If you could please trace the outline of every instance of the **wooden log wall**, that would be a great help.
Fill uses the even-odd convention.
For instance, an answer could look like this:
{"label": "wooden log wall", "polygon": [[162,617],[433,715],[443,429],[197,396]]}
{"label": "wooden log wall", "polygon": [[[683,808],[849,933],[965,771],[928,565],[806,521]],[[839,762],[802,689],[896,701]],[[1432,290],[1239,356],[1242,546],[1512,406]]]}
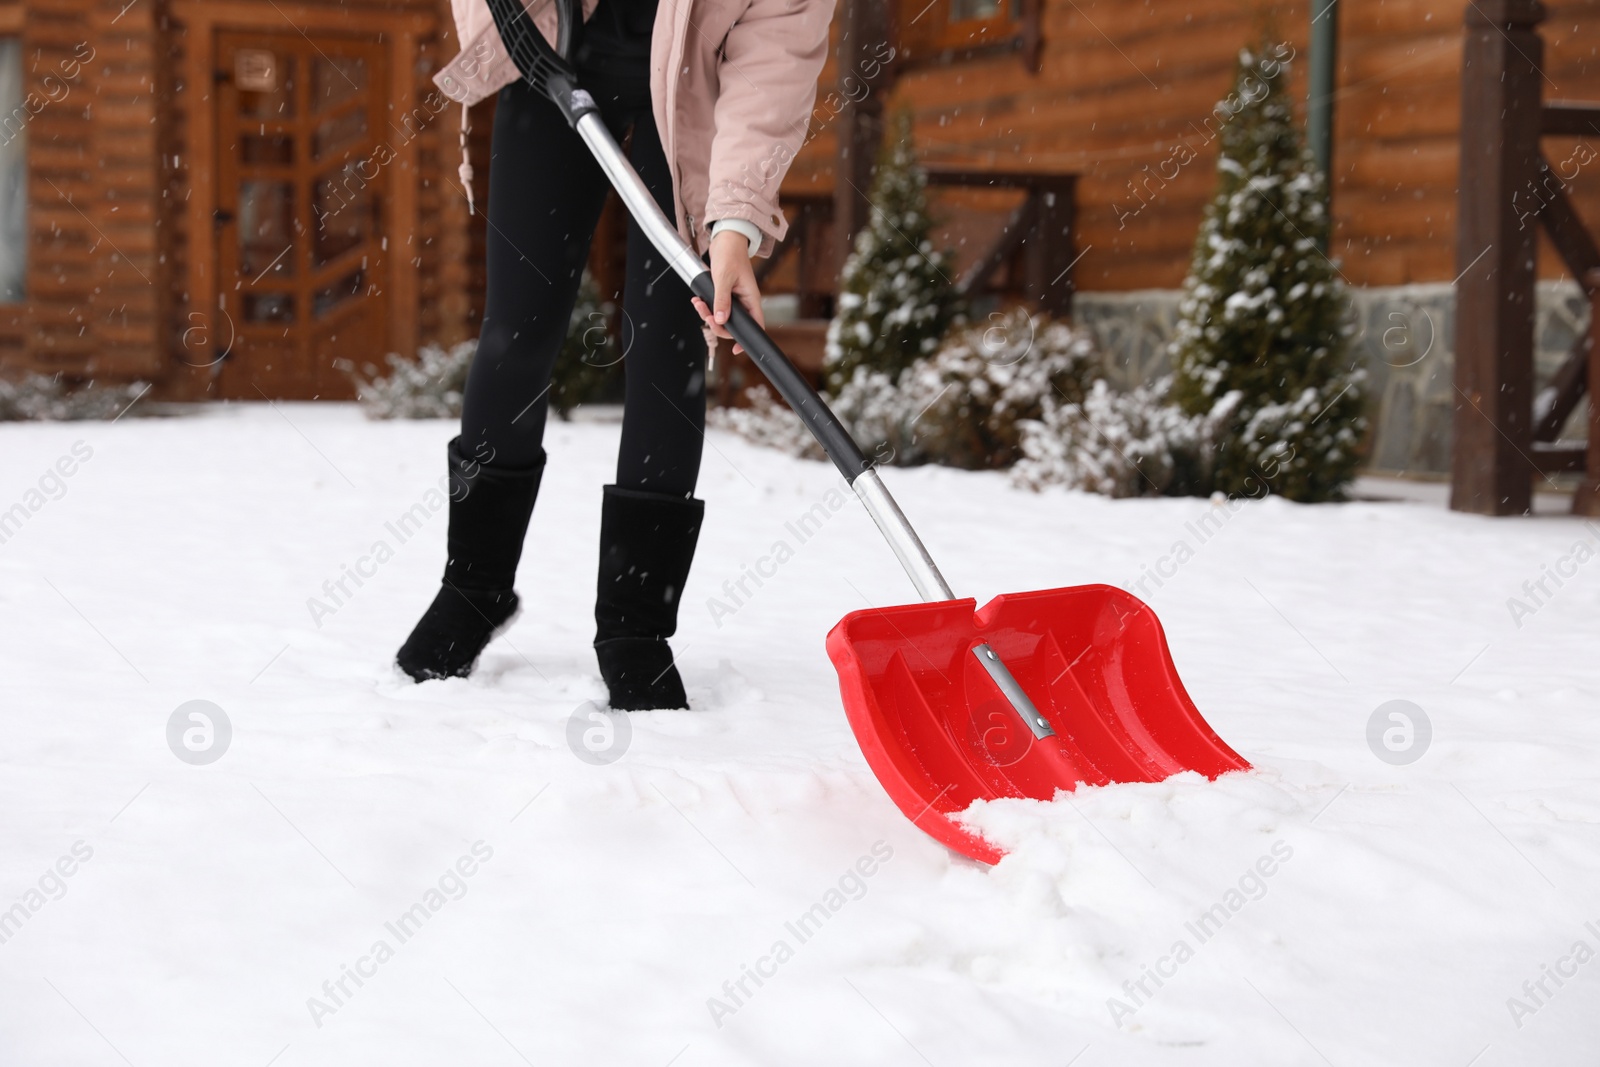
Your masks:
{"label": "wooden log wall", "polygon": [[[62,373],[70,378],[145,379],[158,382],[157,397],[205,397],[210,382],[209,355],[227,338],[186,289],[195,257],[214,260],[211,227],[196,227],[184,207],[196,190],[195,122],[209,122],[213,87],[207,79],[192,85],[186,73],[196,41],[174,0],[26,0],[0,0],[0,34],[22,38],[25,98],[33,96],[26,122],[29,246],[24,299],[0,306],[0,372]],[[411,233],[389,235],[415,266],[415,297],[406,301],[403,337],[449,343],[476,335],[482,292],[482,216],[469,220],[457,173],[459,106],[401,112],[391,103],[392,135],[413,144],[415,171],[398,176],[416,202],[416,224]],[[347,19],[350,31],[371,35],[380,15],[425,14],[436,30],[420,37],[413,70],[418,98],[433,91],[431,73],[456,50],[448,0],[330,0],[323,6]],[[274,5],[264,0],[233,0],[215,7],[238,12],[244,24],[272,26]],[[474,116],[479,204],[486,198],[488,106]],[[277,16],[275,29],[294,28]]]}
{"label": "wooden log wall", "polygon": [[[1237,50],[1262,36],[1259,9],[1218,0],[1042,0],[1040,62],[1035,74],[1017,53],[914,66],[897,73],[887,107],[913,109],[920,151],[930,160],[1006,169],[1078,171],[1079,249],[1088,249],[1073,273],[1081,290],[1123,290],[1181,285],[1203,208],[1215,188],[1216,143],[1204,126],[1214,104],[1229,92]],[[1463,0],[1348,0],[1341,6],[1335,155],[1334,250],[1349,281],[1359,286],[1448,281],[1453,278]],[[1548,98],[1600,98],[1600,5],[1590,0],[1554,0],[1544,26]],[[1299,107],[1304,108],[1309,28],[1305,0],[1272,6],[1272,35],[1295,49],[1289,84]],[[833,131],[824,127],[797,160],[786,187],[817,193],[833,187]],[[1571,184],[1580,213],[1600,223],[1600,168],[1592,165]],[[1546,247],[1540,254],[1540,277],[1562,277],[1560,261]],[[1572,155],[1578,139],[1545,144],[1553,163]],[[1170,161],[1181,144],[1194,151],[1194,160],[1176,168]],[[831,66],[821,77],[824,94],[839,80]],[[1600,133],[1587,142],[1600,151]]]}
{"label": "wooden log wall", "polygon": [[158,137],[157,3],[127,5],[109,0],[58,0],[49,4],[9,4],[0,10],[0,24],[22,39],[28,180],[28,264],[25,301],[0,307],[0,353],[7,365],[47,373],[124,378],[150,374],[159,368],[160,356],[152,341],[165,304],[158,244]]}

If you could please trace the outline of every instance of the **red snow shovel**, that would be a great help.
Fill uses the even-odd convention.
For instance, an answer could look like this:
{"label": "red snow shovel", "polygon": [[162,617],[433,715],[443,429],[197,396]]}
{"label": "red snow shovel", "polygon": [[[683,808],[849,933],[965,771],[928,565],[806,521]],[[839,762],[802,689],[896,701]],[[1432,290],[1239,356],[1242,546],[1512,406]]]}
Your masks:
{"label": "red snow shovel", "polygon": [[[957,600],[869,460],[816,392],[737,300],[727,328],[817,439],[880,529],[925,603],[854,612],[829,633],[826,648],[840,675],[843,704],[867,761],[898,807],[924,832],[973,859],[993,864],[1003,855],[995,846],[961,826],[956,817],[976,800],[1011,797],[1049,800],[1082,784],[1161,780],[1184,770],[1212,777],[1249,767],[1205,723],[1177,677],[1160,624],[1149,607],[1123,590],[1099,585],[1002,595],[978,611],[972,599]],[[509,55],[531,84],[554,102],[594,155],[645,234],[694,293],[709,305],[716,295],[709,270],[664,215],[612,137],[568,61],[581,23],[577,0],[557,0],[556,48],[535,28],[520,0],[487,0]]]}

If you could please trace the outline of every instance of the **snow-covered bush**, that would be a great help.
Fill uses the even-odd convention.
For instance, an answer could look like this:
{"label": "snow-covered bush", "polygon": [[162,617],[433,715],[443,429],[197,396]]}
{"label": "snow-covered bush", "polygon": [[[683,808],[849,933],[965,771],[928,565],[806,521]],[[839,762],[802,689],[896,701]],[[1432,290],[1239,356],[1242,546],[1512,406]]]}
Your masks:
{"label": "snow-covered bush", "polygon": [[745,391],[745,407],[709,407],[706,418],[708,427],[729,431],[754,444],[775,449],[799,457],[821,460],[827,457],[798,417],[784,402],[765,387],[754,386]]}
{"label": "snow-covered bush", "polygon": [[[937,352],[895,375],[861,366],[828,402],[866,453],[880,464],[909,465],[933,463],[970,469],[1011,468],[1014,484],[1034,489],[1058,486],[1115,496],[1208,495],[1213,489],[1213,463],[1219,429],[1232,419],[1235,393],[1202,415],[1189,415],[1170,400],[1171,377],[1125,394],[1098,377],[1100,365],[1091,339],[1066,325],[1016,309],[955,332]],[[815,459],[824,456],[796,415],[764,389],[752,389],[745,409],[712,409],[707,422],[757,443]]]}
{"label": "snow-covered bush", "polygon": [[[895,374],[860,365],[829,403],[863,449],[879,463],[902,465],[934,463],[970,469],[1010,467],[1021,455],[1022,423],[1041,418],[1051,403],[1081,400],[1093,375],[1096,359],[1091,341],[1064,324],[1016,309],[992,316],[989,324],[960,329],[934,354]],[[764,390],[752,390],[750,408],[713,410],[709,421],[757,443],[804,455],[822,455],[796,416]]]}
{"label": "snow-covered bush", "polygon": [[459,418],[467,375],[477,343],[475,339],[461,342],[447,349],[437,344],[423,344],[414,361],[391,352],[386,358],[390,373],[378,377],[371,363],[365,366],[367,377],[352,374],[356,382],[359,402],[369,419]]}
{"label": "snow-covered bush", "polygon": [[0,421],[63,421],[108,419],[116,417],[130,406],[149,386],[142,382],[106,386],[91,382],[71,390],[58,376],[29,374],[17,379],[0,378]]}
{"label": "snow-covered bush", "polygon": [[[423,344],[414,360],[392,353],[385,358],[390,373],[380,376],[375,366],[368,363],[358,375],[348,363],[338,364],[352,374],[364,412],[371,419],[459,418],[469,369],[478,343],[474,338],[446,348],[437,344]],[[607,327],[613,306],[601,300],[592,279],[585,273],[563,346],[555,365],[548,395],[551,408],[563,419],[579,404],[596,401],[607,393],[619,372],[615,341]]]}
{"label": "snow-covered bush", "polygon": [[1098,379],[1078,401],[1051,401],[1039,419],[1026,422],[1021,426],[1021,459],[1012,470],[1013,483],[1033,489],[1056,486],[1095,492],[1114,497],[1209,494],[1213,483],[1213,460],[1217,427],[1232,411],[1227,403],[1202,416],[1188,415],[1168,399],[1171,378],[1163,378],[1152,386],[1121,393]]}
{"label": "snow-covered bush", "polygon": [[988,324],[959,329],[931,358],[919,360],[895,377],[860,367],[836,397],[835,407],[865,449],[881,461],[904,466],[929,462],[966,469],[1007,468],[1021,457],[1021,423],[1040,418],[1051,402],[1081,398],[1097,365],[1092,342],[1067,326],[1019,308],[992,316]]}
{"label": "snow-covered bush", "polygon": [[1323,175],[1301,142],[1287,86],[1286,57],[1279,46],[1240,52],[1233,94],[1218,106],[1218,114],[1231,116],[1222,127],[1218,190],[1199,229],[1172,347],[1176,378],[1172,395],[1187,413],[1216,423],[1215,488],[1231,494],[1257,494],[1262,486],[1295,500],[1337,499],[1355,472],[1364,423],[1360,372],[1350,348],[1344,320],[1346,296],[1335,266],[1324,253],[1329,232]]}
{"label": "snow-covered bush", "polygon": [[960,299],[950,278],[950,257],[935,248],[931,239],[932,224],[926,198],[926,175],[915,159],[910,114],[900,112],[886,134],[869,197],[872,209],[869,221],[857,235],[841,272],[836,313],[829,326],[826,341],[827,382],[831,390],[838,394],[861,367],[893,375],[935,352],[948,328],[960,317]]}

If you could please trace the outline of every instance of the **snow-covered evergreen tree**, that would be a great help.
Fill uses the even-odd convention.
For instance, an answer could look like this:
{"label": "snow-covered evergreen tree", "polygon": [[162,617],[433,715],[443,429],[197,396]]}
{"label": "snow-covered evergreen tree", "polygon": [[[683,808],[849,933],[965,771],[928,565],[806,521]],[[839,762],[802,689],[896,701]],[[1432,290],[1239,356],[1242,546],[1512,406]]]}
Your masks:
{"label": "snow-covered evergreen tree", "polygon": [[1364,426],[1361,372],[1355,366],[1343,323],[1346,297],[1337,268],[1323,253],[1329,233],[1324,177],[1301,142],[1288,90],[1286,60],[1279,48],[1268,46],[1240,53],[1233,92],[1215,112],[1226,117],[1220,133],[1219,188],[1205,215],[1196,243],[1171,352],[1176,370],[1173,396],[1189,414],[1203,418],[1226,405],[1229,414],[1218,428],[1215,487],[1230,494],[1259,495],[1266,489],[1300,501],[1337,499],[1353,476]]}
{"label": "snow-covered evergreen tree", "polygon": [[934,248],[931,238],[932,224],[926,198],[926,175],[915,160],[910,113],[900,112],[887,132],[869,197],[871,208],[869,222],[858,234],[841,273],[837,310],[828,330],[826,348],[828,390],[838,393],[860,367],[894,376],[920,358],[933,355],[950,325],[959,317],[961,301],[950,278],[950,257]]}

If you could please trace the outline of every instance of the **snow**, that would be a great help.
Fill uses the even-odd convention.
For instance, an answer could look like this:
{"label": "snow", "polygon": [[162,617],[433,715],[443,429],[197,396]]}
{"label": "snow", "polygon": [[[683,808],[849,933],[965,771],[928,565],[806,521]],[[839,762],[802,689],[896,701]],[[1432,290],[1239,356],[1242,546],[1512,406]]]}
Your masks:
{"label": "snow", "polygon": [[[1219,733],[1256,765],[1248,774],[1081,791],[1054,803],[994,802],[969,817],[1012,852],[992,870],[955,857],[908,825],[874,782],[845,724],[822,636],[846,610],[911,599],[908,587],[858,506],[840,507],[802,544],[784,527],[838,486],[833,470],[713,432],[701,486],[709,515],[676,646],[695,709],[632,715],[630,747],[605,766],[575,758],[568,722],[603,693],[588,647],[599,490],[614,463],[614,424],[551,424],[550,463],[519,583],[527,607],[470,679],[409,685],[389,660],[434,589],[444,554],[442,511],[400,543],[387,527],[437,486],[449,422],[366,423],[349,405],[220,405],[192,418],[0,426],[0,510],[39,503],[0,547],[6,723],[0,794],[0,993],[0,1062],[22,1064],[613,1064],[1466,1065],[1588,1063],[1600,1034],[1600,900],[1596,619],[1600,533],[1566,516],[1489,520],[1404,501],[1306,507],[1269,499],[1223,507],[1197,499],[1123,500],[1011,489],[1003,476],[926,468],[885,475],[957,589],[974,593],[1142,578],[1193,698]],[[1392,766],[1368,750],[1368,718],[1393,699],[1414,701],[1432,721],[1432,744],[1417,762]],[[168,750],[168,718],[190,700],[214,701],[232,724],[231,744],[215,763],[190,765]],[[784,538],[794,552],[725,618],[704,606]],[[318,627],[306,605],[350,565],[371,574]],[[404,941],[386,926],[423,904]],[[1513,620],[1507,598],[1538,601]],[[789,926],[818,913],[803,942]]]}

